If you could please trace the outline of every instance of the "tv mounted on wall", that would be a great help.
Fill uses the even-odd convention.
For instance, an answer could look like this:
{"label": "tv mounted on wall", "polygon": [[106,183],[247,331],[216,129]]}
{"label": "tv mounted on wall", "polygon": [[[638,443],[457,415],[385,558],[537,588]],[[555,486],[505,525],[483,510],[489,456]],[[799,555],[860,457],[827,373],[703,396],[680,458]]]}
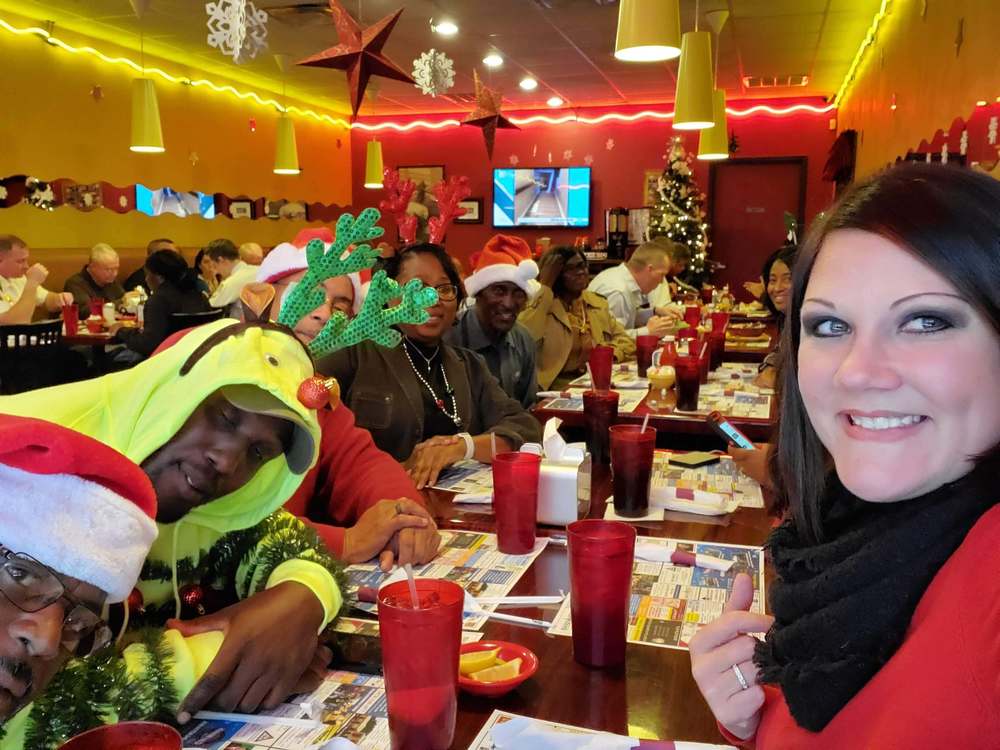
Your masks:
{"label": "tv mounted on wall", "polygon": [[494,168],[493,183],[493,227],[562,227],[566,228],[589,227],[590,222],[591,167],[529,167],[525,168]]}

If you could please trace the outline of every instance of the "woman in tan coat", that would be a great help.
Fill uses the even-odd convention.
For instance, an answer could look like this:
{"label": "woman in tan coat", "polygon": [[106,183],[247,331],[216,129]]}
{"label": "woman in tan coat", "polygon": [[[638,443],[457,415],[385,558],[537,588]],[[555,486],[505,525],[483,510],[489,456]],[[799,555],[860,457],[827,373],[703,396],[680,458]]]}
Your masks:
{"label": "woman in tan coat", "polygon": [[538,382],[541,389],[560,388],[586,371],[589,354],[595,345],[606,345],[614,347],[616,361],[621,362],[635,355],[635,345],[622,326],[611,314],[604,297],[586,290],[589,280],[587,260],[580,250],[572,247],[555,247],[541,258],[539,278],[541,289],[519,316],[519,320],[529,331],[538,344]]}

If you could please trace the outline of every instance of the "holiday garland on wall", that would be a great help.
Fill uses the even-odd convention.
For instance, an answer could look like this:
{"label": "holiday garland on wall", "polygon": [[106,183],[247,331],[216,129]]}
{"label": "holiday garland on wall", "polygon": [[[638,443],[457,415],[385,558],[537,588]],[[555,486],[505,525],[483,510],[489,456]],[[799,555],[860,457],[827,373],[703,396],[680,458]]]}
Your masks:
{"label": "holiday garland on wall", "polygon": [[705,196],[693,179],[690,157],[684,148],[680,137],[676,136],[670,140],[666,166],[657,184],[658,197],[650,213],[649,238],[664,237],[689,248],[691,256],[686,276],[696,285],[705,279],[710,272],[707,254],[710,244],[707,233],[708,227],[704,220],[705,215],[704,206]]}

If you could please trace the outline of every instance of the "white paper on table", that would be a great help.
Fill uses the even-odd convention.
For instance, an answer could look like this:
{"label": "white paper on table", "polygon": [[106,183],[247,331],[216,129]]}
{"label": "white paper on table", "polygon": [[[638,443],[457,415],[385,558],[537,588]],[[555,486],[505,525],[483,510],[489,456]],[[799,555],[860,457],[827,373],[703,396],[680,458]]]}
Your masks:
{"label": "white paper on table", "polygon": [[723,515],[737,510],[739,506],[739,500],[733,495],[728,495],[700,490],[684,490],[684,495],[689,492],[693,495],[693,499],[682,498],[678,497],[678,488],[671,486],[651,488],[649,500],[650,507],[654,507],[703,515]]}
{"label": "white paper on table", "polygon": [[[653,562],[671,563],[671,556],[677,547],[676,542],[671,540],[667,544],[638,541],[635,546],[634,555],[635,559]],[[695,554],[696,566],[708,569],[726,572],[733,566],[734,561],[722,559],[711,555],[701,555]]]}
{"label": "white paper on table", "polygon": [[633,738],[604,733],[586,734],[569,733],[546,725],[526,717],[518,717],[492,727],[491,736],[496,750],[630,750],[638,746],[639,741]]}
{"label": "white paper on table", "polygon": [[603,518],[606,520],[614,520],[629,523],[660,521],[664,520],[664,512],[663,508],[657,508],[650,506],[647,513],[643,516],[637,517],[629,517],[619,516],[615,511],[613,503],[613,497],[609,497]]}

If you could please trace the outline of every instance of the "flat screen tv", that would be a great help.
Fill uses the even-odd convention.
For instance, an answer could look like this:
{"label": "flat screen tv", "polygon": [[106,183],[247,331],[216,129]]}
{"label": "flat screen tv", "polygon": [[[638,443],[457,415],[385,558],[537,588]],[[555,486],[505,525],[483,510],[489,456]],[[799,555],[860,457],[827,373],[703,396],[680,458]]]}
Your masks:
{"label": "flat screen tv", "polygon": [[530,167],[518,168],[494,169],[493,222],[494,227],[588,227],[590,223],[591,167]]}

